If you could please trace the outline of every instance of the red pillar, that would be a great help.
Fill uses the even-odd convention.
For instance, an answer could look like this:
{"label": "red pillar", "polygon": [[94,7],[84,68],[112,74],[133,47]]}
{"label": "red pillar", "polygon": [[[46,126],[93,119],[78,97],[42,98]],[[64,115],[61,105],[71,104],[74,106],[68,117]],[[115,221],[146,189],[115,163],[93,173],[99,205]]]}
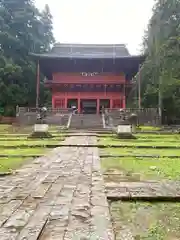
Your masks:
{"label": "red pillar", "polygon": [[126,98],[127,97],[123,96],[123,108],[126,108]]}
{"label": "red pillar", "polygon": [[110,109],[114,108],[113,107],[113,99],[110,99]]}
{"label": "red pillar", "polygon": [[64,108],[67,109],[67,102],[68,100],[66,96],[65,95],[65,99]]}
{"label": "red pillar", "polygon": [[100,106],[100,101],[101,100],[97,99],[97,112],[95,113],[99,114]]}
{"label": "red pillar", "polygon": [[78,98],[78,113],[82,112],[81,111],[80,98],[79,96]]}
{"label": "red pillar", "polygon": [[123,103],[123,107],[125,110],[126,106],[126,84],[124,84],[124,90]]}
{"label": "red pillar", "polygon": [[64,108],[66,109],[68,104],[68,100],[67,93],[65,93],[64,104]]}

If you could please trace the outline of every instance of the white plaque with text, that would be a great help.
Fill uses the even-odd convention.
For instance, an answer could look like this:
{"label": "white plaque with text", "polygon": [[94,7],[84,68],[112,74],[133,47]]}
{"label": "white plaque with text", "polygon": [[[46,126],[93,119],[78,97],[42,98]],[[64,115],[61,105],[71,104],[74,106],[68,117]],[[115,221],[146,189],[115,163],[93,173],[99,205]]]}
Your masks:
{"label": "white plaque with text", "polygon": [[37,132],[48,132],[49,127],[48,124],[35,124],[34,127],[34,131]]}
{"label": "white plaque with text", "polygon": [[120,133],[132,133],[132,130],[131,125],[118,125],[118,127],[117,132]]}

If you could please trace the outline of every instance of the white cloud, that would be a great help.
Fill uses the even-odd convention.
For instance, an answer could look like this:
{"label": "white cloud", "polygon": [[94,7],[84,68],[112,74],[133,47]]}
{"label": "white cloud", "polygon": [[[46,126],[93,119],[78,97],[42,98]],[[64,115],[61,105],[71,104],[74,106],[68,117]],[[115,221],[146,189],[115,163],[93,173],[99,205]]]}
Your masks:
{"label": "white cloud", "polygon": [[47,3],[50,7],[54,20],[54,32],[56,40],[60,42],[77,43],[126,43],[131,53],[132,54],[137,54],[140,49],[140,45],[142,42],[142,38],[152,11],[151,11],[154,1],[155,0],[36,0],[37,7],[42,8]]}

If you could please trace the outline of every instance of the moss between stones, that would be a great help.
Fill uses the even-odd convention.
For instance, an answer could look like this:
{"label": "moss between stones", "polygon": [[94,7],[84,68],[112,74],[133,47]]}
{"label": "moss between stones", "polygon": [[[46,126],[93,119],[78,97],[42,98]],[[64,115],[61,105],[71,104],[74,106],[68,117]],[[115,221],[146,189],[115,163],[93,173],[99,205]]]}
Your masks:
{"label": "moss between stones", "polygon": [[53,138],[52,134],[48,132],[33,132],[28,138],[38,139],[41,138],[39,139],[44,138]]}
{"label": "moss between stones", "polygon": [[136,138],[133,134],[129,133],[117,133],[116,137],[119,139],[136,139]]}
{"label": "moss between stones", "polygon": [[14,173],[10,171],[8,172],[0,172],[0,177],[4,177],[10,175],[12,175]]}

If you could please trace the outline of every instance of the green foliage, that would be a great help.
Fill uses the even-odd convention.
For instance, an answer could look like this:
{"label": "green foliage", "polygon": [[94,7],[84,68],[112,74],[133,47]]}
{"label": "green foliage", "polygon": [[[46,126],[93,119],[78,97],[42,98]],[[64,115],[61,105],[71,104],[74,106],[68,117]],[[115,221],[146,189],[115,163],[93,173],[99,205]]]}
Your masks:
{"label": "green foliage", "polygon": [[[35,6],[32,0],[22,0],[18,1],[14,0],[1,0],[0,5],[0,82],[0,107],[6,108],[5,115],[14,115],[14,110],[16,105],[25,106],[35,106],[36,92],[36,65],[28,54],[32,52],[42,53],[48,51],[54,42],[54,39],[52,31],[52,17],[48,6],[47,4],[41,13]],[[40,87],[40,99],[45,105],[49,100],[49,91],[44,89],[43,80],[42,76]]]}
{"label": "green foliage", "polygon": [[144,40],[144,51],[147,55],[147,58],[142,68],[141,74],[142,86],[142,97],[143,95],[142,103],[144,107],[158,107],[158,95],[160,88],[162,93],[162,102],[164,113],[172,119],[179,118],[180,116],[180,93],[179,89],[180,85],[180,19],[180,0],[157,0],[154,7],[153,11],[153,15],[149,23],[148,29],[145,35]]}

